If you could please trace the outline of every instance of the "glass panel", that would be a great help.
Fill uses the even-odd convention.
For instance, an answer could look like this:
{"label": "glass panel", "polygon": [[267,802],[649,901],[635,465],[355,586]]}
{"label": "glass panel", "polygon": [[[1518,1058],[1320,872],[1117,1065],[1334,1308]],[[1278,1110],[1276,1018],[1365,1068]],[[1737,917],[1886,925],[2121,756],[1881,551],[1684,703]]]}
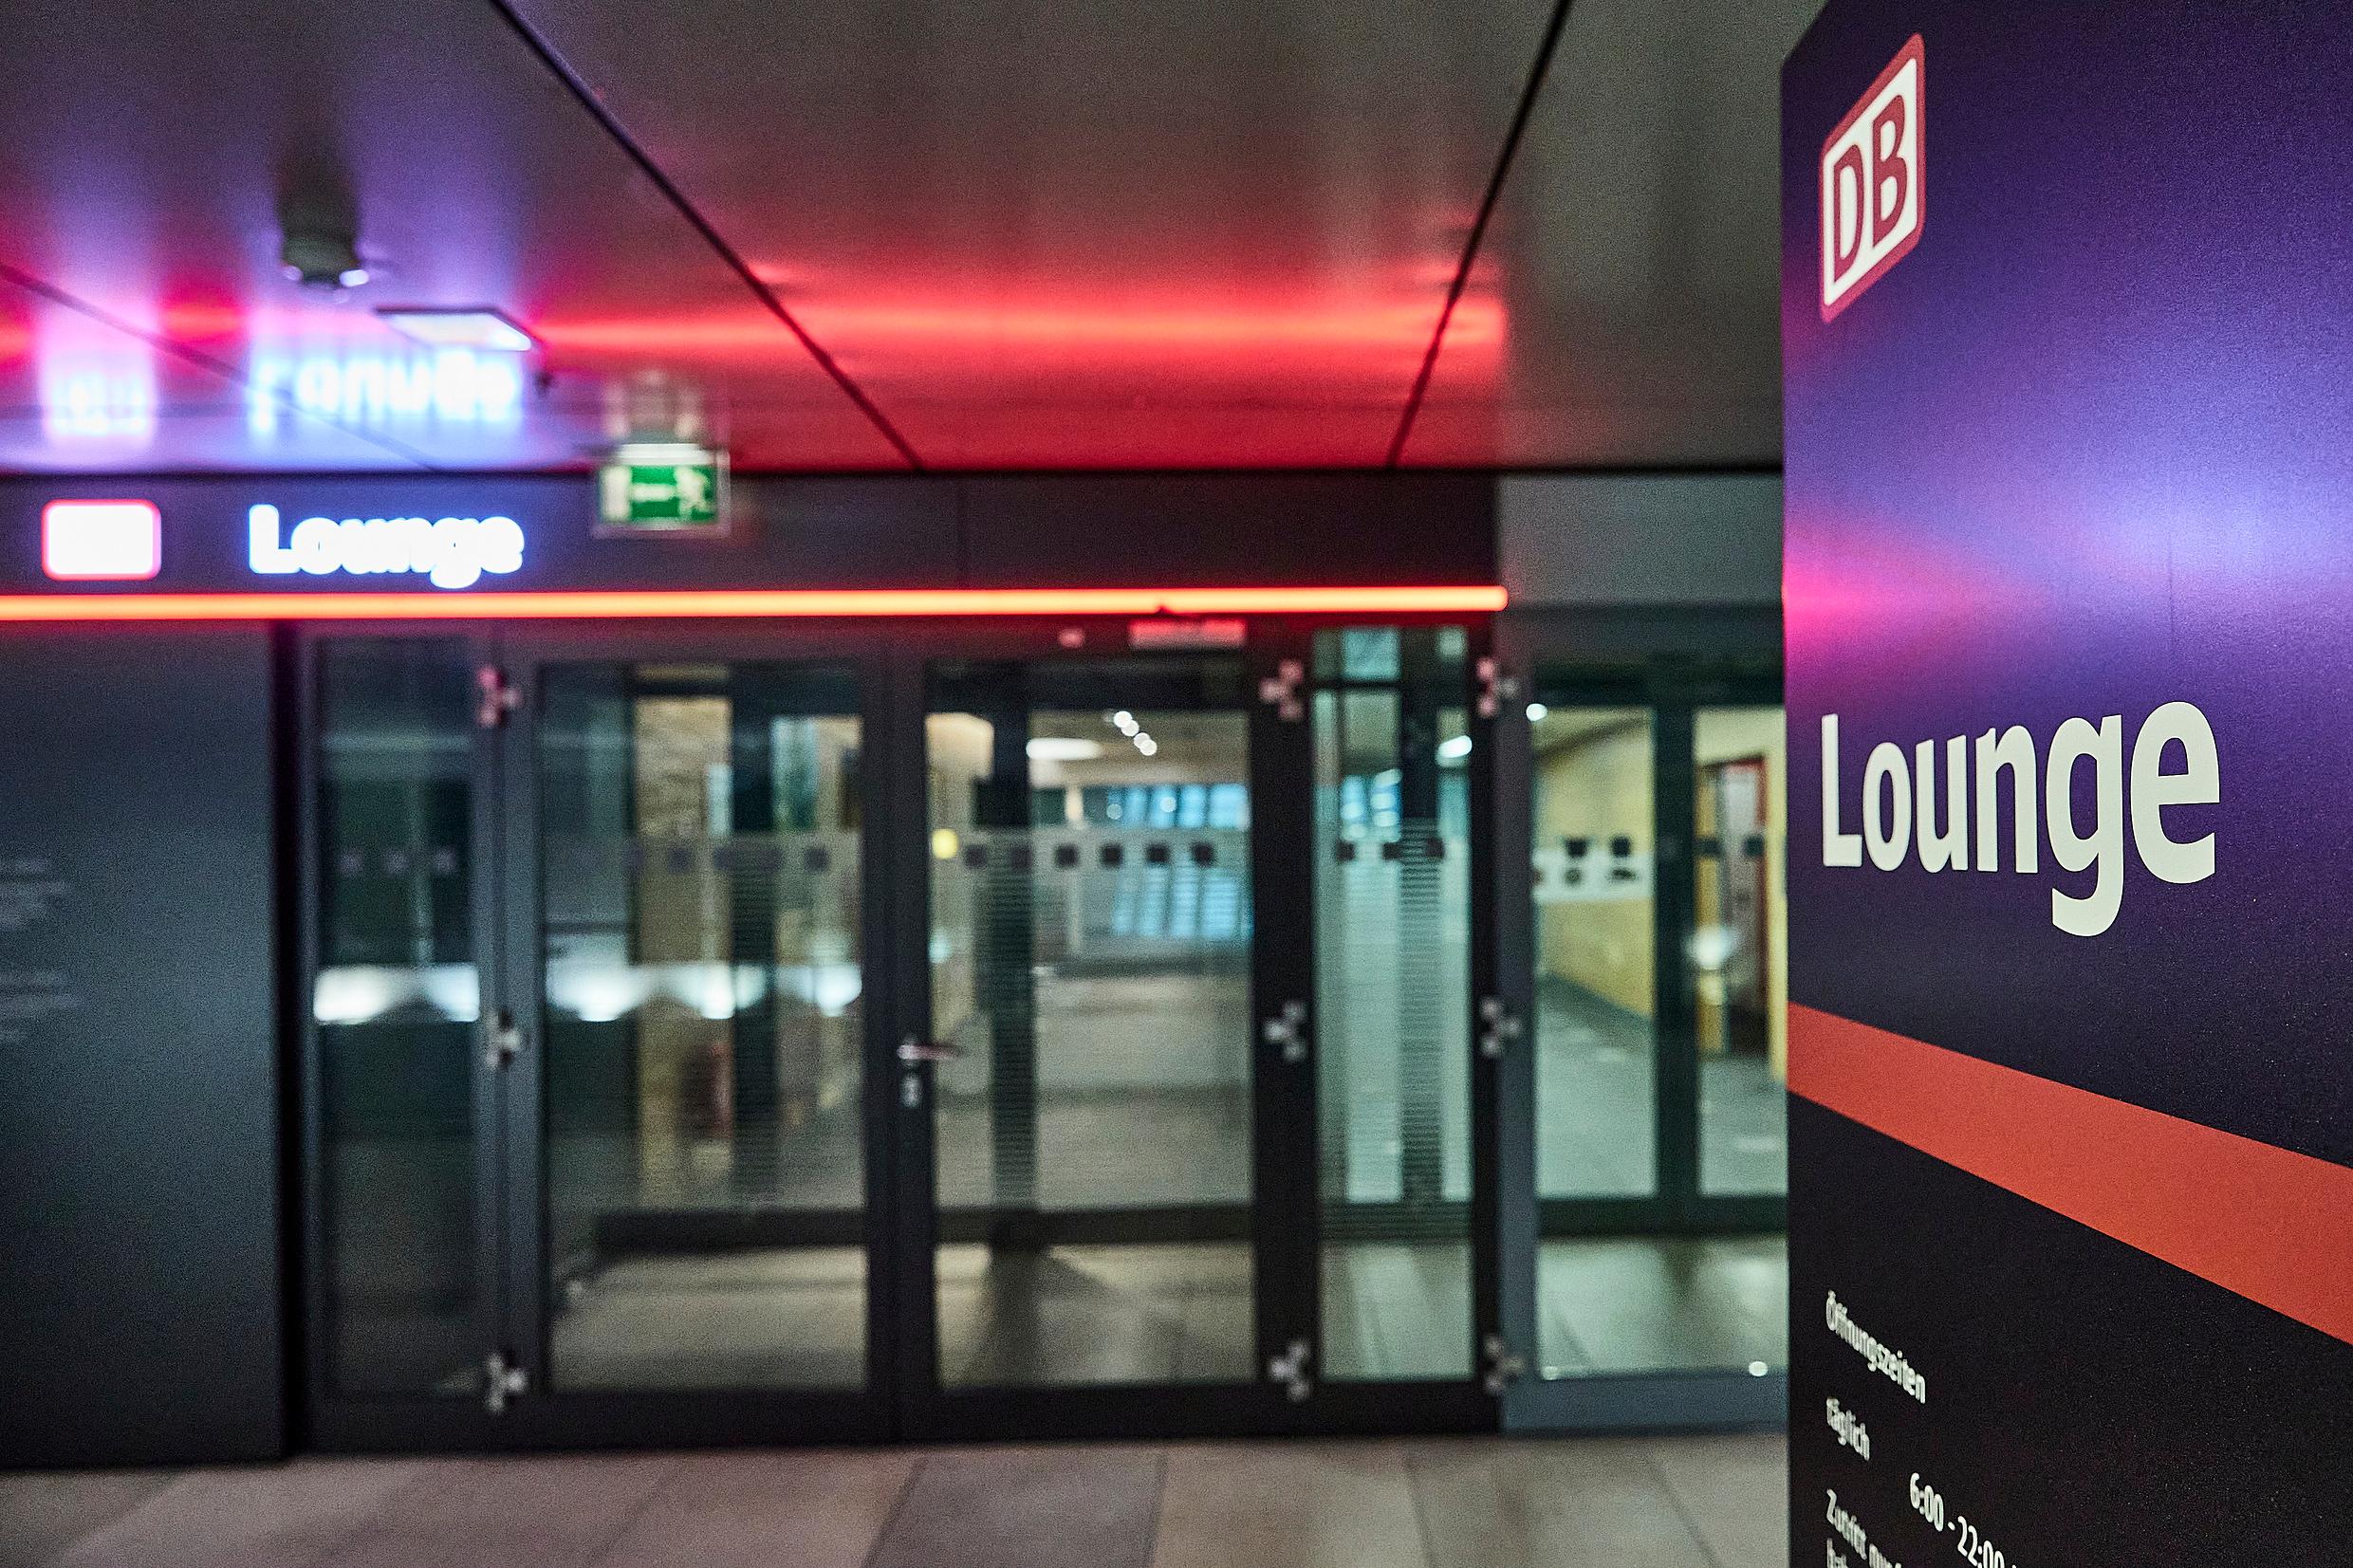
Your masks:
{"label": "glass panel", "polygon": [[[1567,705],[1531,705],[1537,996],[1536,1121],[1542,1227],[1538,1255],[1538,1373],[1547,1379],[1611,1373],[1731,1368],[1761,1373],[1786,1361],[1786,1250],[1780,1234],[1692,1233],[1700,1182],[1686,1157],[1661,1169],[1658,1134],[1662,1119],[1698,1118],[1704,1142],[1760,1136],[1759,1082],[1766,1078],[1779,997],[1740,952],[1742,932],[1777,946],[1771,912],[1778,882],[1727,881],[1721,825],[1763,826],[1759,857],[1746,857],[1751,832],[1733,837],[1730,875],[1753,878],[1761,865],[1778,866],[1779,713],[1761,710],[1696,721],[1697,919],[1679,954],[1655,951],[1656,734],[1651,708]],[[1679,957],[1694,987],[1701,1066],[1677,1104],[1662,1106],[1655,1007],[1659,962]],[[1745,1173],[1780,1156],[1742,1143]]]}
{"label": "glass panel", "polygon": [[1323,1225],[1323,1375],[1328,1380],[1459,1378],[1471,1374],[1469,813],[1465,668],[1459,628],[1356,628],[1320,635],[1315,667],[1326,674],[1314,698],[1317,837],[1316,877],[1319,1197]]}
{"label": "glass panel", "polygon": [[548,668],[538,726],[544,863],[546,1074],[551,1333],[554,1382],[575,1389],[847,1388],[865,1383],[867,1268],[862,1116],[861,733],[853,672],[787,664],[674,665],[595,663]]}
{"label": "glass panel", "polygon": [[324,644],[319,655],[321,748],[318,760],[320,966],[310,997],[322,1070],[327,1358],[331,1382],[345,1393],[469,1393],[485,1345],[477,1246],[473,1085],[480,988],[470,895],[474,665],[461,641],[356,639]]}
{"label": "glass panel", "polygon": [[939,1217],[936,1306],[941,1382],[947,1387],[1249,1380],[1253,1374],[1250,824],[1244,667],[1221,657],[1072,664],[947,664],[932,670],[928,743],[932,989],[935,1039],[961,1054],[934,1069]]}
{"label": "glass panel", "polygon": [[1710,1194],[1781,1194],[1786,1191],[1787,909],[1783,872],[1787,804],[1783,711],[1778,708],[1701,709],[1695,714],[1695,918],[1691,951],[1700,1077],[1700,1187]]}
{"label": "glass panel", "polygon": [[1645,1197],[1657,1192],[1657,1059],[1653,892],[1654,740],[1650,710],[1640,707],[1553,708],[1531,720],[1533,752],[1538,1170],[1539,1196],[1549,1200]]}

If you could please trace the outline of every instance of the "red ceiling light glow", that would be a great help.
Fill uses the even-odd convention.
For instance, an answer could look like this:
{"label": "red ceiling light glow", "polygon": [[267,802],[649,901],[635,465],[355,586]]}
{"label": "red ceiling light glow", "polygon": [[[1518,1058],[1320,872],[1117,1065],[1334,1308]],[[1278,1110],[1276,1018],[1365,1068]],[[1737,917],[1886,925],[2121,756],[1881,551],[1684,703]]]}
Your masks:
{"label": "red ceiling light glow", "polygon": [[160,569],[160,521],[157,507],[144,500],[70,500],[49,502],[42,511],[42,563],[45,576],[60,581],[125,581],[152,580]]}
{"label": "red ceiling light glow", "polygon": [[[1289,351],[1421,354],[1435,322],[1435,308],[1415,303],[1385,305],[1219,308],[1175,304],[1149,308],[1126,305],[1023,306],[927,303],[900,304],[804,305],[804,309],[828,333],[845,340],[919,345],[1006,345],[1028,349],[1122,350],[1139,353],[1206,351],[1256,356]],[[746,335],[737,317],[548,319],[540,334],[558,349],[581,352],[706,352],[765,358],[775,350],[764,338]],[[1507,316],[1499,301],[1467,297],[1457,307],[1447,340],[1454,347],[1500,348],[1506,337]]]}

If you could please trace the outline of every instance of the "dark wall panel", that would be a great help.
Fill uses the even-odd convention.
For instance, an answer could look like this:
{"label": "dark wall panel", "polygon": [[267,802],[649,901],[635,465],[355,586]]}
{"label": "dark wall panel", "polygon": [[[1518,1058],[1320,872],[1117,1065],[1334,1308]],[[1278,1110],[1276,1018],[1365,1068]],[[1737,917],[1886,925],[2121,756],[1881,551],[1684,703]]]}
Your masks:
{"label": "dark wall panel", "polygon": [[0,1466],[266,1458],[283,1448],[277,1051],[274,1038],[269,657],[266,632],[18,632],[0,643]]}
{"label": "dark wall panel", "polygon": [[1050,476],[969,480],[964,487],[968,581],[975,587],[1174,586],[1486,583],[1495,581],[1494,483],[1491,476],[1335,474],[1285,476]]}
{"label": "dark wall panel", "polygon": [[[0,478],[0,592],[20,593],[263,592],[300,595],[435,590],[427,575],[409,570],[256,573],[251,563],[250,507],[277,509],[279,544],[306,517],[510,517],[527,538],[519,565],[443,591],[1454,584],[1497,581],[1495,482],[1490,475],[1333,473],[1078,475],[859,478],[745,475],[732,482],[733,526],[724,538],[600,534],[592,481],[578,474]],[[59,499],[146,500],[157,508],[158,568],[149,580],[59,583],[43,574],[44,508]]]}

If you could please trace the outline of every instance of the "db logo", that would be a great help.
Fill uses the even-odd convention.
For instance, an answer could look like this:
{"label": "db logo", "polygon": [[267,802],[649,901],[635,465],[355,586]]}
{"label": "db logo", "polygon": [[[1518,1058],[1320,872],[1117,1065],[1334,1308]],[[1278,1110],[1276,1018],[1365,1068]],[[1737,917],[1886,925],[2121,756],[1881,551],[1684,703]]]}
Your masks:
{"label": "db logo", "polygon": [[1918,239],[1923,222],[1922,116],[1924,56],[1921,38],[1916,34],[1903,46],[1825,141],[1821,163],[1822,318],[1828,322],[1910,251]]}

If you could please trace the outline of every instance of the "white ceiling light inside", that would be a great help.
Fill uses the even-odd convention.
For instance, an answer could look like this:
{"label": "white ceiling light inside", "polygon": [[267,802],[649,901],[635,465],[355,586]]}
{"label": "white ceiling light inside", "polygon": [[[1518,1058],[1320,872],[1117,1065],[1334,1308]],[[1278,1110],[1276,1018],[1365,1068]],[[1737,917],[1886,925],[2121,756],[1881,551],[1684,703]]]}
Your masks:
{"label": "white ceiling light inside", "polygon": [[1027,756],[1033,761],[1074,762],[1100,759],[1105,750],[1101,743],[1084,738],[1042,736],[1028,740],[1026,747]]}
{"label": "white ceiling light inside", "polygon": [[390,326],[416,341],[438,347],[466,347],[485,351],[527,352],[538,347],[537,341],[497,310],[486,308],[379,307],[377,314]]}

